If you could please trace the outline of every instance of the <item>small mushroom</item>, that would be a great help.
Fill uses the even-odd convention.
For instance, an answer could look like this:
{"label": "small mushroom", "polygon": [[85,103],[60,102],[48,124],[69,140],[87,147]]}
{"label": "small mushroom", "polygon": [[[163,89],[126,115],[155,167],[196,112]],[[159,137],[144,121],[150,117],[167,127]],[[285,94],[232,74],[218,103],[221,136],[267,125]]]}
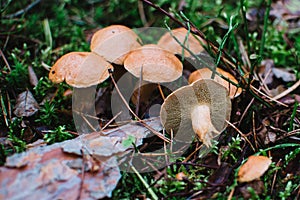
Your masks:
{"label": "small mushroom", "polygon": [[196,55],[203,51],[204,51],[204,49],[201,43],[201,42],[204,43],[202,39],[196,36],[192,35],[192,33],[188,33],[188,31],[184,28],[177,28],[172,30],[172,36],[170,32],[165,33],[160,39],[158,42],[158,46],[167,50],[175,54],[181,55],[184,52],[184,57],[190,57],[191,55],[188,51],[184,49],[185,50],[183,52],[183,47],[173,38],[174,35],[178,40],[178,41],[186,47]]}
{"label": "small mushroom", "polygon": [[253,156],[253,155],[248,158],[248,159],[240,168],[238,172],[238,181],[241,182],[250,182],[256,179],[259,179],[267,170],[272,162],[271,159],[265,156]]}
{"label": "small mushroom", "polygon": [[207,146],[211,146],[211,140],[218,135],[225,129],[227,124],[226,121],[230,119],[231,107],[231,101],[228,95],[228,92],[225,87],[214,81],[209,79],[205,80],[199,80],[190,85],[179,88],[167,97],[162,105],[160,115],[161,121],[167,132],[173,131],[174,134],[180,134],[179,138],[186,138],[186,133],[190,133],[194,131],[200,140]]}
{"label": "small mushroom", "polygon": [[[229,94],[230,98],[233,98],[238,96],[241,94],[242,90],[241,88],[237,88],[237,87],[226,80],[222,78],[216,74],[214,78],[215,81],[219,83],[225,87],[229,90]],[[211,79],[212,73],[212,71],[208,68],[201,68],[203,69],[199,69],[190,74],[188,81],[189,83],[190,84],[200,79]],[[237,83],[238,83],[234,76],[229,73],[225,71],[220,68],[216,68],[216,72],[231,80],[232,82]]]}
{"label": "small mushroom", "polygon": [[139,78],[142,73],[143,80],[157,83],[170,82],[175,80],[179,78],[182,74],[183,66],[179,59],[174,55],[170,52],[161,48],[156,45],[152,44],[148,44],[141,47],[130,52],[127,56],[124,62],[124,67],[131,73],[135,76]]}
{"label": "small mushroom", "polygon": [[49,79],[54,82],[57,83],[63,82],[64,80],[70,85],[74,87],[80,88],[87,87],[98,84],[106,80],[109,76],[108,69],[112,67],[105,59],[98,55],[94,53],[90,52],[73,52],[66,54],[57,60],[55,64],[52,67],[49,74]]}
{"label": "small mushroom", "polygon": [[136,33],[128,27],[121,25],[112,25],[99,30],[95,33],[92,38],[90,47],[91,51],[96,53],[104,57],[108,61],[117,64],[122,65],[124,61],[126,54],[132,50],[137,48],[141,46],[140,42],[139,44],[140,39]]}

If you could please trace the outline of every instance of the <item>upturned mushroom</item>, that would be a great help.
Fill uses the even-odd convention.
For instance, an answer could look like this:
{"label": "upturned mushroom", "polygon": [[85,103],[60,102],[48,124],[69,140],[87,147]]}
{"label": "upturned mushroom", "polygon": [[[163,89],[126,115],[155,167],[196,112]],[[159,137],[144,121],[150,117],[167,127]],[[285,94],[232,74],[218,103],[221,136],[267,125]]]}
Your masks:
{"label": "upturned mushroom", "polygon": [[112,68],[111,64],[107,62],[104,58],[94,53],[90,52],[73,52],[66,54],[57,60],[55,64],[52,67],[49,74],[49,78],[52,82],[59,83],[65,81],[70,85],[74,87],[80,88],[87,87],[98,84],[106,80],[109,76],[108,69]]}
{"label": "upturned mushroom", "polygon": [[139,37],[134,31],[127,27],[122,25],[112,25],[99,30],[95,33],[92,38],[90,47],[91,51],[96,53],[104,57],[109,62],[121,65],[123,64],[126,54],[132,50],[137,48],[141,46]]}
{"label": "upturned mushroom", "polygon": [[222,132],[226,127],[226,120],[229,120],[231,111],[231,101],[228,95],[228,92],[226,88],[213,80],[198,80],[192,84],[179,88],[167,97],[162,105],[160,113],[161,122],[167,132],[173,131],[175,138],[186,138],[188,133],[194,132],[203,143],[205,146],[211,146],[211,140]]}
{"label": "upturned mushroom", "polygon": [[[222,78],[217,74],[216,74],[214,78],[214,80],[222,85],[228,89],[230,98],[233,98],[238,96],[241,94],[242,90],[241,88],[237,88],[237,87],[226,80]],[[188,80],[189,84],[190,84],[200,79],[211,79],[212,75],[212,71],[208,68],[201,68],[203,69],[199,69],[191,73]],[[225,71],[220,68],[216,68],[216,72],[222,75],[230,80],[235,83],[238,83],[234,76],[229,73]]]}
{"label": "upturned mushroom", "polygon": [[158,46],[171,52],[175,54],[181,55],[183,51],[184,53],[184,57],[190,57],[191,55],[187,50],[183,49],[183,47],[173,38],[176,37],[180,43],[186,47],[196,55],[203,51],[204,51],[204,49],[201,43],[201,42],[204,43],[204,41],[200,38],[196,36],[192,35],[192,33],[188,33],[188,31],[184,28],[177,28],[172,30],[171,29],[172,34],[172,36],[170,32],[165,33],[160,39],[157,44],[158,44]]}
{"label": "upturned mushroom", "polygon": [[161,48],[156,45],[152,44],[148,44],[134,50],[129,53],[126,57],[124,63],[124,67],[132,74],[136,77],[140,77],[142,73],[143,80],[156,83],[170,82],[175,80],[179,78],[182,74],[183,66],[179,59],[174,55],[170,52]]}

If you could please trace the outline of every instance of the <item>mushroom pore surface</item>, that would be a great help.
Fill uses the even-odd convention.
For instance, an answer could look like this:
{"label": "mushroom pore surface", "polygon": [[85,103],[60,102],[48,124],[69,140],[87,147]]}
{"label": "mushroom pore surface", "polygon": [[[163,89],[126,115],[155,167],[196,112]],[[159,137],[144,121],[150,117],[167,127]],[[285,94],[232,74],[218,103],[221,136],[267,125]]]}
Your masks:
{"label": "mushroom pore surface", "polygon": [[[188,86],[181,87],[168,96],[162,106],[160,115],[161,121],[167,132],[173,131],[175,138],[185,141],[191,141],[191,136],[194,131],[191,118],[193,109],[198,106],[204,106],[208,107],[212,128],[209,124],[206,128],[211,131],[211,136],[216,136],[216,131],[220,132],[224,130],[226,126],[226,120],[229,120],[231,111],[231,101],[228,95],[228,92],[225,87],[212,80],[199,80]],[[202,121],[208,121],[206,119]],[[195,112],[193,115],[196,116]],[[205,109],[207,113],[207,109]]]}

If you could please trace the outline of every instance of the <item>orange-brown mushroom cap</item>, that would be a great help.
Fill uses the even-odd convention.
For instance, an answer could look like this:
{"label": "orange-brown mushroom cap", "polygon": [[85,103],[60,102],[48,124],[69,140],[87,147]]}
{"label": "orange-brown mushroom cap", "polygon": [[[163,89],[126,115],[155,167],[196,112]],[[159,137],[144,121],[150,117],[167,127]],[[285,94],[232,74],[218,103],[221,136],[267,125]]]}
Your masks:
{"label": "orange-brown mushroom cap", "polygon": [[63,82],[64,80],[70,85],[78,88],[87,87],[98,84],[106,80],[109,76],[108,69],[113,67],[106,61],[100,56],[94,53],[90,52],[72,52],[67,54],[66,54],[57,60],[55,64],[52,67],[49,74],[49,79],[54,82],[57,83]]}
{"label": "orange-brown mushroom cap", "polygon": [[99,30],[95,33],[92,38],[90,47],[91,51],[96,53],[104,57],[108,61],[117,64],[123,64],[126,54],[132,50],[137,48],[141,46],[139,42],[140,38],[138,36],[134,31],[127,27],[122,25],[112,25]]}
{"label": "orange-brown mushroom cap", "polygon": [[175,80],[179,78],[182,74],[183,66],[181,62],[175,55],[170,52],[159,47],[157,45],[149,44],[150,45],[145,45],[139,48],[134,50],[128,54],[124,62],[124,67],[131,73],[135,76],[139,78],[142,73],[142,79],[151,82],[161,83],[164,82],[170,82]]}
{"label": "orange-brown mushroom cap", "polygon": [[[202,39],[196,36],[192,35],[192,33],[188,33],[188,31],[184,28],[177,28],[172,30],[171,31],[173,35],[173,36],[177,38],[180,42],[182,44],[186,47],[196,55],[203,51],[204,51],[204,49],[201,43],[201,42],[204,43]],[[184,52],[184,58],[185,57],[190,57],[191,55],[188,51],[184,49],[185,50],[183,51],[183,47],[173,38],[170,32],[167,32],[162,36],[158,42],[158,46],[176,54],[180,55]]]}
{"label": "orange-brown mushroom cap", "polygon": [[272,162],[271,159],[265,156],[253,156],[253,155],[248,158],[248,159],[240,168],[238,172],[238,181],[241,182],[249,182],[259,178],[266,172]]}
{"label": "orange-brown mushroom cap", "polygon": [[[241,94],[242,90],[241,88],[237,88],[237,87],[226,80],[222,78],[216,74],[214,78],[214,80],[222,85],[228,89],[230,98],[233,98],[238,96]],[[201,68],[203,69],[199,69],[191,73],[188,80],[189,84],[190,84],[200,79],[211,79],[212,73],[212,71],[208,68]],[[220,68],[216,68],[216,72],[231,80],[232,82],[237,83],[238,83],[234,76],[229,73],[225,71]]]}

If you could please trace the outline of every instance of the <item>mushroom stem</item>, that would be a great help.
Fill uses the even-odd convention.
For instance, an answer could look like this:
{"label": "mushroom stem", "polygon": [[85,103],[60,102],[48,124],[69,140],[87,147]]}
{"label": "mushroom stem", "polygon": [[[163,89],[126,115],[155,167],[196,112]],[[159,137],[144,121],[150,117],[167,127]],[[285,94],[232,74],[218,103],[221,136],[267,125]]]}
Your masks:
{"label": "mushroom stem", "polygon": [[212,146],[211,145],[211,140],[214,136],[214,132],[215,134],[217,131],[211,122],[210,111],[210,109],[208,105],[198,105],[194,107],[193,107],[191,111],[191,115],[192,127],[194,131],[202,142],[204,142],[202,143],[208,147]]}

